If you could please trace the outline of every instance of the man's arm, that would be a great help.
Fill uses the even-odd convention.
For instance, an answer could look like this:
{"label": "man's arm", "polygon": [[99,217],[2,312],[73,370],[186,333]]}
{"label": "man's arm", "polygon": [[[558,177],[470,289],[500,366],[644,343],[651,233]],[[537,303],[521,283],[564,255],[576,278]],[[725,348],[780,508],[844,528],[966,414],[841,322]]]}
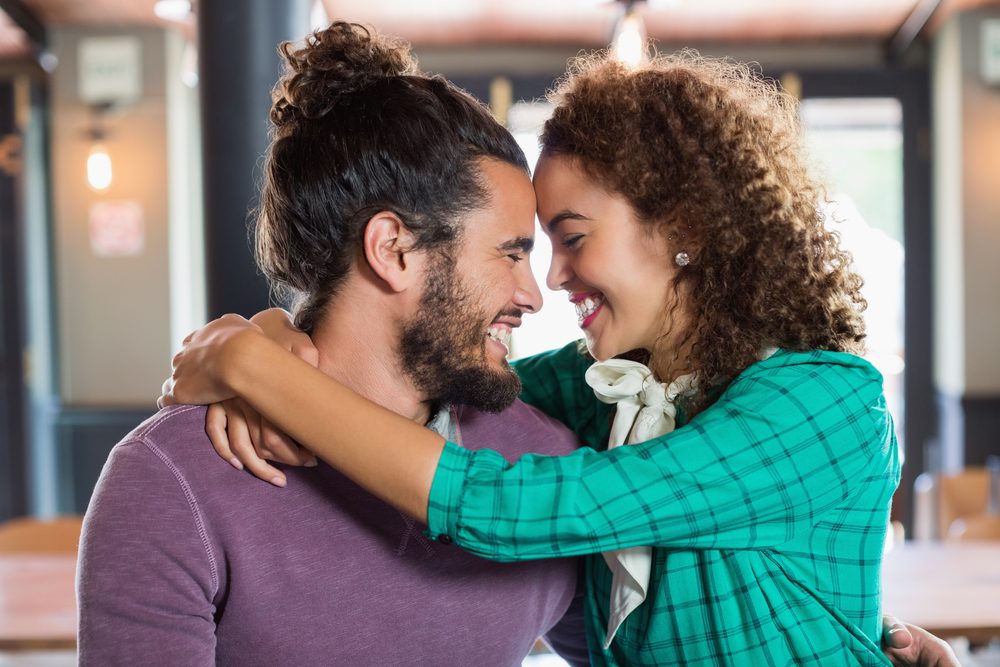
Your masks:
{"label": "man's arm", "polygon": [[213,598],[218,588],[218,572],[196,507],[184,480],[161,452],[141,439],[120,443],[112,452],[104,468],[85,517],[78,565],[77,592],[80,617],[78,639],[80,665],[136,665],[140,664],[215,665],[215,630]]}

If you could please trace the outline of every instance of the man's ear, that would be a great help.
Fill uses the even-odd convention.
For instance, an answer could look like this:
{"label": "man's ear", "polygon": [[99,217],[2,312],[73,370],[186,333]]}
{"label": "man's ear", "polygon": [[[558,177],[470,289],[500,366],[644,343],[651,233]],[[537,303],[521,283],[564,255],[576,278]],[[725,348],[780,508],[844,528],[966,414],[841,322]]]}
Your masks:
{"label": "man's ear", "polygon": [[420,273],[423,254],[412,250],[416,242],[415,237],[399,216],[389,211],[381,211],[370,218],[365,227],[362,246],[365,259],[369,267],[392,291],[401,292],[416,284],[420,284]]}

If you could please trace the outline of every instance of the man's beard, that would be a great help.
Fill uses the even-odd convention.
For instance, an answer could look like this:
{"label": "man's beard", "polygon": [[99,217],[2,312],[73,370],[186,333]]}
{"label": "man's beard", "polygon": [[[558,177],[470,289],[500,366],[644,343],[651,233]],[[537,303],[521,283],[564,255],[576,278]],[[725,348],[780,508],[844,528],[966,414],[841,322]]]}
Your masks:
{"label": "man's beard", "polygon": [[500,371],[491,366],[485,351],[487,326],[500,314],[489,314],[479,309],[477,296],[459,284],[454,266],[445,257],[441,257],[431,266],[416,315],[404,327],[399,349],[403,370],[428,399],[443,404],[459,404],[490,412],[501,412],[518,397],[521,387],[520,379],[508,365]]}

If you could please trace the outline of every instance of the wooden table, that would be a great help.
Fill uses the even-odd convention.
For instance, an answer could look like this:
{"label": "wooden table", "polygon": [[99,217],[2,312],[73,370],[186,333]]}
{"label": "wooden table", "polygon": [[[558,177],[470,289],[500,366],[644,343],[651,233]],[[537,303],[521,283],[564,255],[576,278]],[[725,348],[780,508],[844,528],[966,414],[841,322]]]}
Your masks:
{"label": "wooden table", "polygon": [[[883,568],[884,610],[943,637],[963,635],[978,644],[1000,634],[1000,542],[987,543],[931,544],[909,543],[896,547],[886,555]],[[0,650],[57,649],[74,649],[77,620],[74,586],[76,559],[73,555],[18,555],[0,555]]]}
{"label": "wooden table", "polygon": [[74,583],[76,566],[76,555],[1,554],[0,559],[0,650],[75,649],[77,618]]}
{"label": "wooden table", "polygon": [[941,637],[966,636],[974,643],[984,643],[993,637],[1000,637],[1000,542],[966,542],[953,544],[935,543],[908,543],[896,547],[886,554],[883,565],[884,610],[905,621],[920,626]]}

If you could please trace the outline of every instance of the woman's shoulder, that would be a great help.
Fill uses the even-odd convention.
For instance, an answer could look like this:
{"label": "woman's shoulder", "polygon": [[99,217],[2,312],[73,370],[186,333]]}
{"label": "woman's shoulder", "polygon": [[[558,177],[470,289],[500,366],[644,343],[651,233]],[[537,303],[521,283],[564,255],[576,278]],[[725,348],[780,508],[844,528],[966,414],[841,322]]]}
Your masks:
{"label": "woman's shoulder", "polygon": [[883,379],[881,374],[869,361],[855,354],[826,350],[790,350],[778,348],[770,355],[747,368],[732,382],[720,398],[747,400],[756,398],[764,403],[781,397],[800,402],[810,402],[815,410],[820,404],[834,402],[850,405],[869,406],[883,401]]}
{"label": "woman's shoulder", "polygon": [[748,367],[738,378],[788,373],[823,375],[853,375],[873,381],[882,382],[882,375],[869,361],[853,353],[817,349],[800,351],[777,348],[772,350],[758,362]]}
{"label": "woman's shoulder", "polygon": [[870,362],[854,354],[822,350],[777,350],[773,355],[750,366],[727,387],[718,400],[692,421],[703,425],[736,424],[739,430],[787,443],[822,441],[832,451],[841,453],[857,452],[882,467],[895,455],[893,422],[884,397],[881,374]]}

